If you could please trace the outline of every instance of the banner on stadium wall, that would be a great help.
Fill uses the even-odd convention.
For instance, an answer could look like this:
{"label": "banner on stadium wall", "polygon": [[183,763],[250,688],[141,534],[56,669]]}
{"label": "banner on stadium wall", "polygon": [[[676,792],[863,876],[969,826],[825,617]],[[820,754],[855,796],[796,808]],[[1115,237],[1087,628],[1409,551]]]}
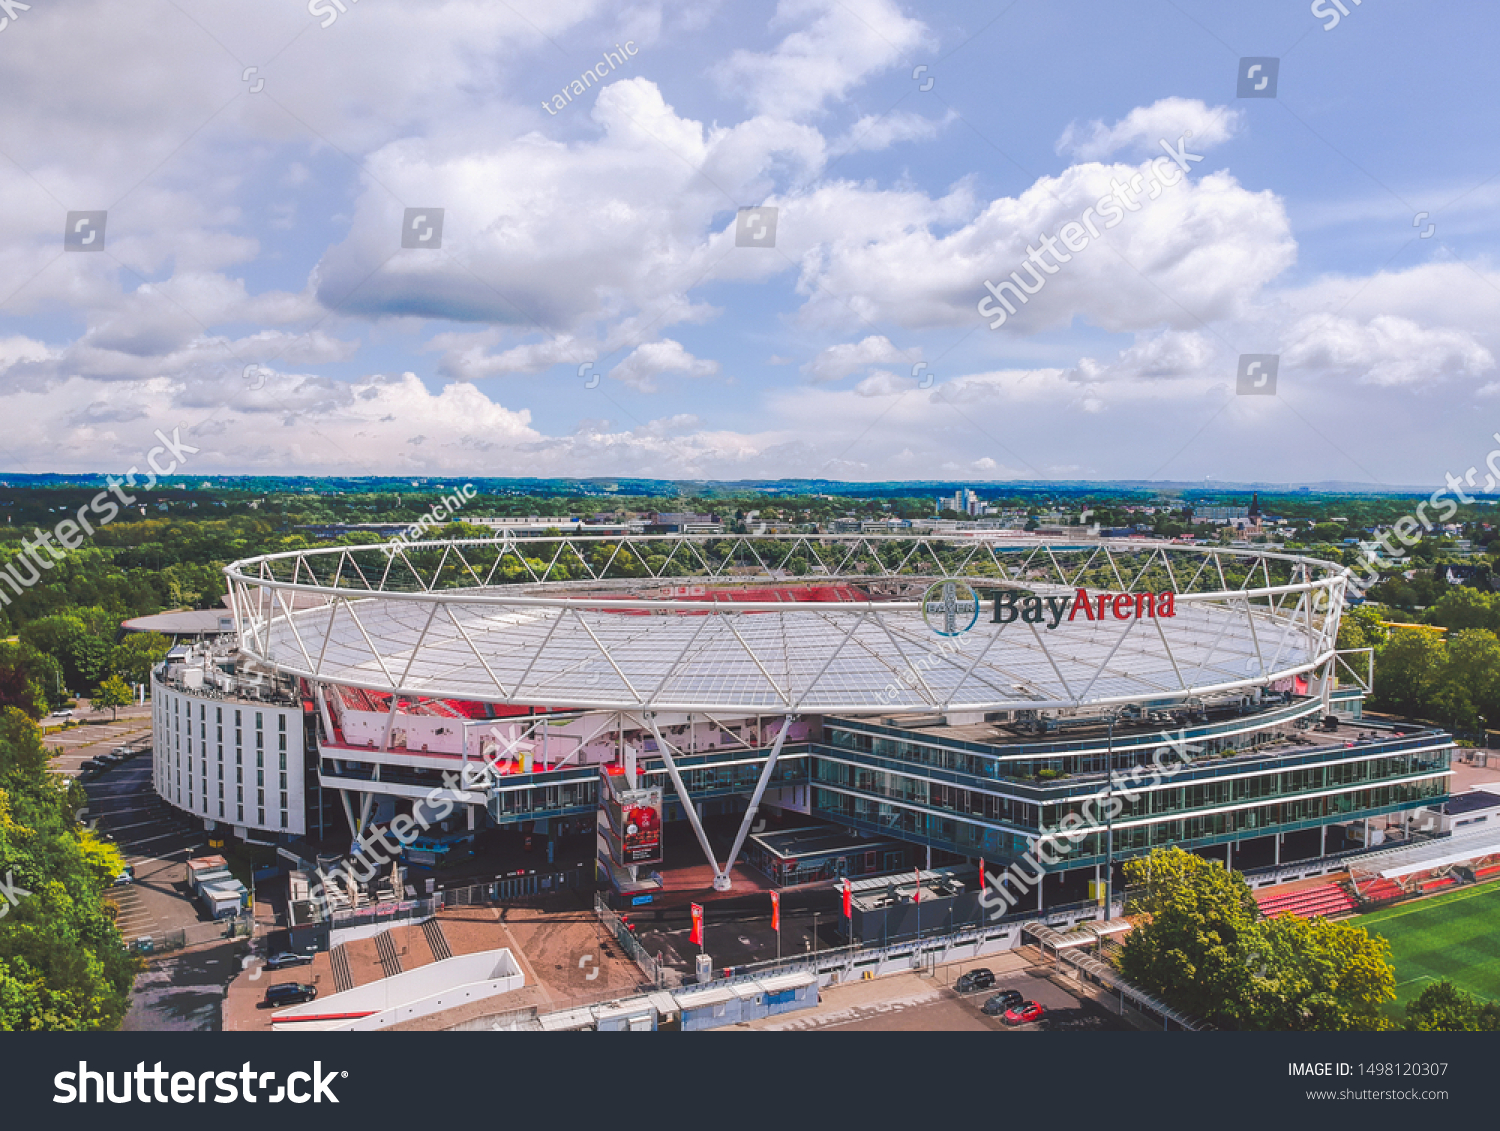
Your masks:
{"label": "banner on stadium wall", "polygon": [[661,787],[622,791],[618,794],[619,818],[617,825],[621,835],[621,862],[626,865],[662,863],[662,822],[663,792]]}

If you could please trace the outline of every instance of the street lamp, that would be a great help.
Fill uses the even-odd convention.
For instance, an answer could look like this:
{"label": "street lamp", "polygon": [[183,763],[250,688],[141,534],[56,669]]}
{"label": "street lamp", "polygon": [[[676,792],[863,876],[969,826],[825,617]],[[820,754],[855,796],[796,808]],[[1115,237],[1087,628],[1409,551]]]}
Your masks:
{"label": "street lamp", "polygon": [[1105,899],[1102,916],[1102,920],[1107,922],[1112,913],[1113,877],[1113,821],[1114,817],[1113,798],[1113,731],[1121,709],[1117,708],[1110,712],[1108,719],[1106,768],[1107,778],[1106,805],[1107,827],[1105,879]]}

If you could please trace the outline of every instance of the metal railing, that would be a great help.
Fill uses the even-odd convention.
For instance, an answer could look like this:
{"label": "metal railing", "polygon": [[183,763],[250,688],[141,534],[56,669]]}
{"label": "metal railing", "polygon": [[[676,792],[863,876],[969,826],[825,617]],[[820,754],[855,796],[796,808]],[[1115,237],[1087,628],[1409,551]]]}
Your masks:
{"label": "metal railing", "polygon": [[627,954],[638,964],[650,985],[660,988],[664,985],[664,972],[662,967],[626,926],[619,916],[610,908],[602,895],[596,893],[594,901],[595,912],[601,923],[620,944]]}
{"label": "metal railing", "polygon": [[539,896],[583,887],[587,875],[584,866],[576,866],[570,869],[521,876],[501,877],[482,883],[443,889],[435,895],[446,906],[469,905],[486,905]]}

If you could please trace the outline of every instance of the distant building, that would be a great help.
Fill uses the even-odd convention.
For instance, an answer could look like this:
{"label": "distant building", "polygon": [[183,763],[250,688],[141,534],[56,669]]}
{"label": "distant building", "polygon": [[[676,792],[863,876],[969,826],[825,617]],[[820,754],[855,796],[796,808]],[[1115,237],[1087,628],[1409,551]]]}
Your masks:
{"label": "distant building", "polygon": [[1240,519],[1246,519],[1249,515],[1249,508],[1244,506],[1204,506],[1192,508],[1193,521],[1200,522],[1228,523]]}
{"label": "distant building", "polygon": [[962,488],[950,496],[939,496],[936,500],[936,505],[939,515],[947,509],[974,517],[991,513],[990,507],[982,501],[972,489]]}

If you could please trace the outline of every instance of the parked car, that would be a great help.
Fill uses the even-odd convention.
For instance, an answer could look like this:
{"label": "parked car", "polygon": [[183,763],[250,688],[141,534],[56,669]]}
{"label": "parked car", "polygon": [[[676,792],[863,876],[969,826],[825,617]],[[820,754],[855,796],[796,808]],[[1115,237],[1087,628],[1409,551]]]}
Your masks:
{"label": "parked car", "polygon": [[71,717],[76,713],[71,709],[63,709],[54,712],[52,717],[59,718],[66,718]]}
{"label": "parked car", "polygon": [[312,956],[287,952],[271,955],[264,964],[266,969],[274,970],[310,964],[314,961]]}
{"label": "parked car", "polygon": [[127,865],[123,871],[117,876],[113,882],[113,886],[125,886],[133,883],[135,879],[133,867]]}
{"label": "parked car", "polygon": [[1017,1006],[1006,1011],[1003,1018],[1008,1024],[1027,1024],[1041,1020],[1045,1014],[1045,1010],[1036,1001],[1024,1001]]}
{"label": "parked car", "polygon": [[1013,989],[1007,989],[999,992],[987,1000],[982,1007],[982,1013],[992,1016],[1000,1015],[1022,1004],[1025,1000],[1020,991]]}
{"label": "parked car", "polygon": [[966,994],[990,988],[995,984],[995,975],[989,968],[977,968],[966,972],[958,978],[955,984],[955,991],[961,994]]}
{"label": "parked car", "polygon": [[268,986],[262,1004],[270,1006],[281,1006],[314,1000],[318,995],[317,989],[314,985],[291,982]]}

